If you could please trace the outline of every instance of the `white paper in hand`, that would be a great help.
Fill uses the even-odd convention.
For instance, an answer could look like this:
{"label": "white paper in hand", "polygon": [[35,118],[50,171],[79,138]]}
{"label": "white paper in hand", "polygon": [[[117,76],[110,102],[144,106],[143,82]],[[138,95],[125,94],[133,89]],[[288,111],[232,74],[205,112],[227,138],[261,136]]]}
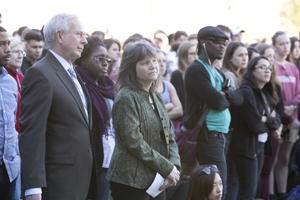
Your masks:
{"label": "white paper in hand", "polygon": [[148,188],[146,192],[151,196],[154,198],[162,192],[163,191],[159,191],[159,189],[163,184],[165,179],[158,173],[156,173],[156,176],[153,182],[149,188]]}

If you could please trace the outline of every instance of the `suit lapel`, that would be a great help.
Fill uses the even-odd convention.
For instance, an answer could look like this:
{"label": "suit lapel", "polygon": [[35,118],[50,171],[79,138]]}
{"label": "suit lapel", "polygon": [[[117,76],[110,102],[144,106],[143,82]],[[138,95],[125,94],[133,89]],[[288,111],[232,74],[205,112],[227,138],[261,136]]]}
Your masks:
{"label": "suit lapel", "polygon": [[82,88],[84,93],[85,93],[87,105],[87,109],[89,118],[89,122],[90,130],[92,130],[92,105],[90,96],[88,91],[86,87],[85,88],[85,84],[82,80],[80,76],[77,72],[77,70],[75,70],[75,71],[77,75],[78,80]]}
{"label": "suit lapel", "polygon": [[[75,85],[74,84],[68,73],[63,67],[60,63],[55,57],[52,53],[48,52],[46,57],[50,62],[53,68],[57,70],[56,74],[66,87],[71,94],[75,100],[79,108],[84,119],[88,126],[90,126],[89,125],[86,114],[84,110],[83,104]],[[77,73],[77,77],[79,76]],[[89,102],[88,99],[87,102]],[[82,81],[80,82],[82,83]],[[82,84],[80,85],[82,86]],[[84,86],[83,88],[85,88]],[[89,97],[88,95],[87,97]],[[85,93],[86,95],[86,92]]]}

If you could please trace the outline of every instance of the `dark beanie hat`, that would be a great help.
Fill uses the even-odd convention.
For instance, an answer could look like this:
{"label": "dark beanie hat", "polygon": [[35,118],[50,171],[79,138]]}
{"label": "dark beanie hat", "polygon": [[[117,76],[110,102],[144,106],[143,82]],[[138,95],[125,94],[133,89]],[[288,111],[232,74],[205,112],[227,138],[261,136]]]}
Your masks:
{"label": "dark beanie hat", "polygon": [[220,38],[228,40],[229,39],[227,35],[220,29],[217,27],[209,26],[207,26],[199,30],[197,37],[198,41],[199,40],[206,37],[211,37]]}

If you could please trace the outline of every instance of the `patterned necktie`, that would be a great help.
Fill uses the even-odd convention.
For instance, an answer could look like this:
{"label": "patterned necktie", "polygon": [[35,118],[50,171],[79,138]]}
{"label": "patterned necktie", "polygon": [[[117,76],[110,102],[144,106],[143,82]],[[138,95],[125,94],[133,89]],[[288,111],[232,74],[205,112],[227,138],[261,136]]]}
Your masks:
{"label": "patterned necktie", "polygon": [[74,83],[79,94],[83,104],[83,106],[88,120],[88,114],[87,109],[86,100],[84,96],[82,88],[77,78],[77,76],[73,68],[74,67],[70,67],[68,70],[69,73],[71,78]]}

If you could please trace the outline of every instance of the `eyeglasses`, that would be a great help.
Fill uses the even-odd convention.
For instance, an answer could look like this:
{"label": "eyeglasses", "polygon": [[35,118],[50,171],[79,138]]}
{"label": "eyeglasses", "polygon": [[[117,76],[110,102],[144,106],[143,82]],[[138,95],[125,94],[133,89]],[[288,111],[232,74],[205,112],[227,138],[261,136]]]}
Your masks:
{"label": "eyeglasses", "polygon": [[265,73],[268,69],[270,72],[273,72],[273,68],[272,67],[268,67],[264,65],[262,66],[257,67],[254,69],[259,68],[261,68]]}
{"label": "eyeglasses", "polygon": [[211,174],[211,170],[215,171],[216,173],[218,170],[218,169],[216,165],[210,165],[210,166],[203,168],[202,171],[203,172],[208,175]]}
{"label": "eyeglasses", "polygon": [[14,54],[21,55],[22,56],[26,56],[26,53],[24,51],[18,50],[12,50],[14,51],[10,51]]}
{"label": "eyeglasses", "polygon": [[108,62],[106,63],[111,64],[112,64],[112,60],[109,58],[98,56],[100,57],[93,56],[89,56],[92,58],[97,60],[102,63]]}
{"label": "eyeglasses", "polygon": [[227,41],[224,39],[210,38],[206,38],[203,40],[208,40],[212,42],[214,44],[218,45],[223,44],[221,45],[225,46],[227,45]]}

